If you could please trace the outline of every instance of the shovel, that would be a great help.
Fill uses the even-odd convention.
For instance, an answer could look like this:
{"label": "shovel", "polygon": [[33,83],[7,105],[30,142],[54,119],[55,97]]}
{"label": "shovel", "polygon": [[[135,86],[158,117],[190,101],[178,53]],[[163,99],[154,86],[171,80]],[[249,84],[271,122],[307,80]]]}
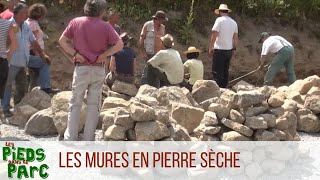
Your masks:
{"label": "shovel", "polygon": [[[259,69],[255,69],[257,70],[254,70],[248,73],[237,78],[230,81],[229,80],[229,84],[236,82],[244,78],[245,77],[246,77],[258,71],[259,71]],[[270,66],[268,64],[264,66],[262,67],[264,68]]]}

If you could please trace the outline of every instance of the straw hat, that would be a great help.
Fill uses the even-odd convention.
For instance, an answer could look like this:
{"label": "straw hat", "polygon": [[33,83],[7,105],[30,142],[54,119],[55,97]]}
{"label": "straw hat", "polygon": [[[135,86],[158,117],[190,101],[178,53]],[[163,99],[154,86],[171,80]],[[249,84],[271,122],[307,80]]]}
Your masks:
{"label": "straw hat", "polygon": [[173,38],[170,34],[166,34],[166,35],[160,38],[164,45],[170,48],[174,46],[174,42]]}
{"label": "straw hat", "polygon": [[219,9],[215,9],[214,12],[215,14],[219,15],[219,11],[222,10],[228,10],[229,13],[233,11],[232,10],[228,8],[229,7],[225,4],[221,4],[219,7]]}
{"label": "straw hat", "polygon": [[161,19],[163,20],[168,21],[168,18],[167,18],[165,13],[162,11],[157,11],[155,15],[152,16],[152,18],[156,18]]}
{"label": "straw hat", "polygon": [[183,54],[196,53],[201,53],[202,51],[196,48],[191,46],[192,47],[189,47],[187,51],[183,52]]}
{"label": "straw hat", "polygon": [[125,43],[126,43],[132,39],[133,38],[126,33],[128,32],[125,32],[120,35],[120,36],[124,44]]}

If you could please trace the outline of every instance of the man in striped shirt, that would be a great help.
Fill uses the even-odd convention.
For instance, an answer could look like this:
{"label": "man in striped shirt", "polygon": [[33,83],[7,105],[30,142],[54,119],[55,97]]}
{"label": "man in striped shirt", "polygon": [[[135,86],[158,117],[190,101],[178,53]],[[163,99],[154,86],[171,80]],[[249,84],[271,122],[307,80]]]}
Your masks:
{"label": "man in striped shirt", "polygon": [[[7,58],[10,58],[12,54],[16,49],[17,48],[17,44],[15,35],[15,31],[17,31],[18,30],[16,26],[11,25],[11,22],[8,21],[0,18],[0,105],[2,108],[2,102],[1,102],[3,98],[5,87],[8,74],[8,62]],[[8,41],[10,45],[9,50],[7,50],[7,43]],[[7,36],[8,37],[10,38],[8,40]]]}

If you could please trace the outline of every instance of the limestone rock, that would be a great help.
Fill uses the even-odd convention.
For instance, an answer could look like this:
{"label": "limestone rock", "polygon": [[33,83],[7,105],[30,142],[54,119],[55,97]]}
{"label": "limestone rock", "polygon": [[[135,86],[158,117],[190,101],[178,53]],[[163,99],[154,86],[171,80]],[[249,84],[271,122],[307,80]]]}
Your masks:
{"label": "limestone rock", "polygon": [[208,111],[209,106],[213,103],[219,103],[220,99],[217,97],[213,98],[212,98],[204,101],[200,103],[200,106],[206,111]]}
{"label": "limestone rock", "polygon": [[243,110],[244,112],[245,117],[249,117],[256,116],[260,114],[265,113],[268,109],[268,103],[265,102],[260,105],[258,105],[251,107],[246,108]]}
{"label": "limestone rock", "polygon": [[148,96],[140,95],[142,96],[138,96],[132,99],[133,102],[136,101],[149,106],[152,107],[159,106],[159,104],[156,98]]}
{"label": "limestone rock", "polygon": [[235,85],[232,87],[232,90],[236,92],[241,91],[250,91],[255,89],[255,85],[254,87],[253,85],[246,82],[242,80],[240,81]]}
{"label": "limestone rock", "polygon": [[229,116],[230,110],[229,108],[225,107],[224,106],[220,104],[212,103],[209,107],[209,109],[208,110],[213,112],[216,113],[216,114],[219,120],[220,119],[227,118]]}
{"label": "limestone rock", "polygon": [[298,92],[303,95],[307,93],[313,86],[320,87],[320,80],[319,76],[315,75],[313,76],[311,76],[303,80],[298,80],[291,85],[289,86],[289,90]]}
{"label": "limestone rock", "polygon": [[102,132],[105,133],[105,132],[110,126],[114,125],[114,119],[117,109],[118,108],[112,108],[114,109],[109,109],[106,111],[101,112],[100,115],[99,119],[102,123]]}
{"label": "limestone rock", "polygon": [[236,110],[232,109],[230,112],[229,116],[230,120],[231,120],[238,123],[243,124],[245,122],[245,118],[244,117],[241,113]]}
{"label": "limestone rock", "polygon": [[10,117],[8,120],[10,124],[13,124],[18,126],[24,128],[28,121],[30,117],[39,111],[39,110],[29,105],[23,105],[25,106],[20,106],[16,107],[16,112],[15,110],[14,116]]}
{"label": "limestone rock", "polygon": [[247,117],[245,122],[245,126],[246,126],[250,128],[255,130],[262,129],[266,129],[268,128],[268,124],[265,122],[263,117],[255,116],[251,117]]}
{"label": "limestone rock", "polygon": [[285,112],[284,115],[283,115],[276,120],[276,124],[275,128],[281,130],[286,130],[290,128],[291,127],[295,129],[296,129],[297,123],[297,118],[295,114],[291,112]]}
{"label": "limestone rock", "polygon": [[127,101],[130,100],[131,97],[127,95],[118,93],[119,92],[115,92],[110,90],[107,92],[107,97],[110,97],[119,98],[123,99]]}
{"label": "limestone rock", "polygon": [[183,127],[178,124],[172,124],[172,125],[168,127],[169,131],[171,132],[171,136],[170,137],[175,141],[191,141],[191,137],[190,137],[187,129]]}
{"label": "limestone rock", "polygon": [[120,107],[129,107],[130,103],[127,101],[121,98],[111,97],[107,97],[104,101],[102,107],[102,111],[104,110]]}
{"label": "limestone rock", "polygon": [[187,98],[193,107],[200,107],[200,105],[193,99],[192,95],[189,91],[189,90],[183,87],[182,90],[184,94]]}
{"label": "limestone rock", "polygon": [[216,82],[211,80],[197,80],[193,87],[192,94],[192,95],[196,102],[200,103],[211,98],[218,97],[221,95],[220,89]]}
{"label": "limestone rock", "polygon": [[131,84],[124,82],[116,80],[113,84],[111,89],[113,89],[111,90],[119,93],[124,94],[125,94],[129,96],[135,96],[138,92],[138,90],[134,84]]}
{"label": "limestone rock", "polygon": [[293,91],[292,92],[288,92],[287,95],[287,100],[292,100],[300,104],[304,104],[304,100],[303,102],[302,97],[299,92]]}
{"label": "limestone rock", "polygon": [[53,121],[53,116],[51,108],[49,108],[40,111],[31,116],[31,117],[28,121],[25,127],[25,131],[27,134],[39,136],[42,135],[46,136],[47,135],[54,135],[58,133],[58,132]]}
{"label": "limestone rock", "polygon": [[305,132],[313,133],[318,132],[320,131],[320,121],[317,116],[315,116],[312,112],[312,111],[306,109],[302,109],[297,112],[298,122],[298,126],[297,130]]}
{"label": "limestone rock", "polygon": [[219,133],[221,129],[221,127],[217,127],[219,126],[215,127],[205,127],[204,132],[206,134],[211,135],[215,135]]}
{"label": "limestone rock", "polygon": [[138,102],[134,102],[130,107],[130,114],[134,121],[150,121],[155,120],[156,116],[155,111],[152,107],[146,105]]}
{"label": "limestone rock", "polygon": [[270,114],[261,114],[258,116],[262,117],[267,124],[268,126],[268,128],[274,128],[276,125],[276,117],[274,115]]}
{"label": "limestone rock", "polygon": [[[183,91],[180,87],[172,86],[168,87],[163,87],[159,89],[159,93],[163,92],[163,91],[167,93],[169,98],[169,101],[172,103],[180,103],[192,106],[192,104],[186,96]],[[158,100],[160,103],[159,99]]]}
{"label": "limestone rock", "polygon": [[221,95],[219,101],[220,104],[230,109],[236,109],[237,107],[237,106],[234,102],[235,100],[234,99],[236,95],[236,93],[232,91],[227,89],[227,90],[224,91]]}
{"label": "limestone rock", "polygon": [[203,124],[205,126],[214,126],[218,124],[218,122],[219,124],[218,119],[215,113],[210,111],[208,111],[204,113],[204,116],[201,122],[201,124]]}
{"label": "limestone rock", "polygon": [[313,87],[308,91],[307,95],[320,95],[320,87]]}
{"label": "limestone rock", "polygon": [[237,93],[234,98],[234,103],[239,107],[245,108],[248,107],[255,105],[260,104],[265,100],[265,98],[264,94],[256,90],[252,91],[241,91],[237,92]]}
{"label": "limestone rock", "polygon": [[158,104],[161,106],[166,106],[170,105],[169,92],[167,91],[161,90],[163,91],[159,91],[157,97]]}
{"label": "limestone rock", "polygon": [[136,93],[136,97],[142,96],[140,95],[147,96],[157,98],[158,90],[158,89],[152,86],[148,85],[142,85],[139,89],[137,95]]}
{"label": "limestone rock", "polygon": [[223,118],[225,119],[222,119],[221,123],[225,125],[227,127],[248,137],[251,137],[253,135],[253,131],[248,127],[236,122],[234,122],[230,120]]}
{"label": "limestone rock", "polygon": [[304,107],[311,110],[312,111],[316,114],[320,114],[320,93],[319,95],[315,94],[317,95],[307,95],[306,98],[305,102]]}
{"label": "limestone rock", "polygon": [[156,116],[156,120],[166,125],[166,126],[170,125],[170,112],[166,109],[157,108],[155,111]]}
{"label": "limestone rock", "polygon": [[279,117],[283,115],[284,113],[285,112],[283,107],[279,107],[277,108],[269,108],[269,112],[277,117]]}
{"label": "limestone rock", "polygon": [[276,129],[271,129],[271,132],[275,134],[279,139],[280,141],[284,141],[289,140],[287,138],[287,134],[284,132],[280,130]]}
{"label": "limestone rock", "polygon": [[284,105],[283,103],[282,107],[285,111],[289,111],[295,113],[296,113],[298,109],[297,102],[293,101],[295,100],[286,99],[284,102]]}
{"label": "limestone rock", "polygon": [[172,113],[171,116],[176,120],[178,124],[184,127],[188,130],[189,133],[193,132],[193,131],[200,123],[203,118],[204,114],[204,110],[203,109],[197,108],[183,104],[174,104],[172,109]]}
{"label": "limestone rock", "polygon": [[134,127],[134,121],[130,116],[130,114],[126,109],[122,108],[117,108],[116,113],[115,111],[114,124],[117,125],[118,125],[126,128],[126,130],[131,129]]}
{"label": "limestone rock", "polygon": [[221,138],[222,141],[251,141],[251,139],[235,131],[232,131],[224,133],[223,134]]}
{"label": "limestone rock", "polygon": [[109,127],[105,133],[105,137],[106,137],[113,140],[125,140],[126,138],[126,128],[119,125],[113,125]]}
{"label": "limestone rock", "polygon": [[254,138],[257,141],[277,141],[281,140],[273,133],[265,130],[259,130],[255,133]]}
{"label": "limestone rock", "polygon": [[170,133],[169,129],[163,124],[157,121],[152,121],[148,122],[137,122],[136,126],[135,127],[136,137],[138,141],[151,141],[158,140],[162,139],[166,137],[170,137],[171,134]]}
{"label": "limestone rock", "polygon": [[31,92],[27,93],[23,99],[20,102],[17,106],[22,106],[29,105],[39,110],[47,109],[47,108],[51,107],[51,99],[50,95],[49,95],[43,91],[38,87],[34,87]]}
{"label": "limestone rock", "polygon": [[285,97],[286,99],[286,94],[284,92],[278,91],[278,92],[272,95],[271,96],[268,100],[269,105],[272,107],[276,108],[282,106],[284,103]]}

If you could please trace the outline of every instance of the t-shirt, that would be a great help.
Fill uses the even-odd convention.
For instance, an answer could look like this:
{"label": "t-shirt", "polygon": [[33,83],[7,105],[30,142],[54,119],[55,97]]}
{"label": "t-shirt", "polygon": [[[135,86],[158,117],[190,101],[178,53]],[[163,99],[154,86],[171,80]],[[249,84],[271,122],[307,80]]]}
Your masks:
{"label": "t-shirt", "polygon": [[115,55],[116,67],[116,71],[117,73],[128,74],[133,75],[134,74],[133,69],[134,65],[134,61],[136,57],[134,50],[128,47],[125,47],[117,53]]}
{"label": "t-shirt", "polygon": [[201,60],[193,59],[188,59],[184,64],[185,67],[187,68],[190,75],[190,77],[188,81],[191,85],[195,85],[193,84],[198,80],[203,80],[204,69],[203,64]]}
{"label": "t-shirt", "polygon": [[152,66],[159,69],[160,71],[165,73],[167,77],[170,84],[178,84],[182,82],[183,81],[184,73],[184,68],[179,52],[173,49],[167,49],[165,50],[161,50],[154,56],[148,61]]}
{"label": "t-shirt", "polygon": [[26,22],[27,22],[27,23],[30,27],[33,32],[35,31],[39,31],[38,32],[35,36],[36,39],[40,46],[43,50],[45,49],[44,44],[44,34],[39,25],[38,21],[30,19],[29,17]]}
{"label": "t-shirt", "polygon": [[262,51],[261,55],[267,55],[269,53],[276,53],[281,49],[286,46],[291,46],[292,48],[292,44],[282,37],[280,36],[269,36],[264,42],[262,46]]}
{"label": "t-shirt", "polygon": [[10,28],[11,22],[4,19],[0,19],[0,57],[5,58],[7,57],[7,52],[6,54],[7,48],[7,41],[8,33]]}
{"label": "t-shirt", "polygon": [[10,20],[13,16],[14,15],[13,12],[8,9],[7,9],[1,13],[0,16],[1,18],[6,20]]}
{"label": "t-shirt", "polygon": [[105,51],[109,44],[116,44],[120,38],[112,26],[101,19],[97,17],[92,17],[82,16],[84,17],[79,17],[72,20],[67,27],[63,33],[63,36],[73,40],[73,44],[75,49],[76,50],[87,59],[89,63],[95,63],[98,57]]}
{"label": "t-shirt", "polygon": [[238,28],[237,24],[233,19],[228,16],[223,16],[218,18],[217,18],[214,25],[212,29],[212,31],[215,31],[219,33],[214,45],[214,49],[227,50],[231,50],[233,47],[233,37],[235,33],[238,33]]}

